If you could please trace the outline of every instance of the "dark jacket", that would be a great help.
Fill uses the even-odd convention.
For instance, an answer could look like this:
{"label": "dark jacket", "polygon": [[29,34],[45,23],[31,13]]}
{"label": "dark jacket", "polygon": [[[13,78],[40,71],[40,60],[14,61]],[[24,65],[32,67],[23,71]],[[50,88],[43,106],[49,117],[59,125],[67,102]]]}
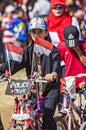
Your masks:
{"label": "dark jacket", "polygon": [[[54,45],[53,48],[49,56],[43,55],[45,54],[41,55],[41,62],[42,70],[42,74],[43,78],[46,74],[53,72],[56,72],[57,73],[59,78],[60,78],[61,72],[60,65],[59,54],[57,49]],[[28,46],[24,48],[23,59],[21,63],[16,62],[14,61],[10,61],[11,69],[11,73],[13,74],[20,70],[20,69],[25,68],[26,70],[27,77],[30,77],[31,73],[32,66],[32,62],[33,48],[33,44],[30,46]],[[43,93],[46,89],[44,88],[48,88],[48,92],[49,90],[50,89],[59,89],[59,87],[60,83],[58,81],[57,83],[51,82],[53,83],[44,84],[43,89]],[[34,58],[35,56],[34,61],[34,70],[37,71],[37,63],[38,65],[37,61],[37,57],[35,54]],[[4,65],[0,67],[0,71],[3,72],[7,69],[8,69],[7,65],[8,67],[7,63],[5,64]],[[49,87],[46,87],[47,86]]]}

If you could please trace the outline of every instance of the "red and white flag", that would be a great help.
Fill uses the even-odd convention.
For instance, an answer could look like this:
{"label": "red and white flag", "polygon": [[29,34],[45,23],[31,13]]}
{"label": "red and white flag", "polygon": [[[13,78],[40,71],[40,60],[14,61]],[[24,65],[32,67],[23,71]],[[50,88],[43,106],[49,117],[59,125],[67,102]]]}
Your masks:
{"label": "red and white flag", "polygon": [[23,49],[20,47],[10,43],[7,43],[6,46],[6,51],[8,60],[13,60],[18,62],[22,62]]}
{"label": "red and white flag", "polygon": [[41,52],[39,53],[44,54],[48,56],[49,56],[50,53],[53,47],[52,43],[51,43],[46,40],[39,38],[41,37],[37,37],[35,38],[34,47],[34,52]]}

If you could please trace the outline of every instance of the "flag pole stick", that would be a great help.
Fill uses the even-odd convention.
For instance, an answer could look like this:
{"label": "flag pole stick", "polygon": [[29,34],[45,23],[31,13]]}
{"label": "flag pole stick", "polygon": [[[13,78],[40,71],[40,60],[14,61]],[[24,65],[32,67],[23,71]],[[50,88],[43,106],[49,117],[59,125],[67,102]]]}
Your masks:
{"label": "flag pole stick", "polygon": [[7,56],[8,66],[10,74],[11,77],[11,72],[10,63],[8,51],[8,46],[7,48],[8,44],[7,42],[6,45],[6,52]]}
{"label": "flag pole stick", "polygon": [[33,47],[32,60],[31,73],[31,78],[32,80],[32,76],[34,72],[33,73],[34,69],[34,47]]}

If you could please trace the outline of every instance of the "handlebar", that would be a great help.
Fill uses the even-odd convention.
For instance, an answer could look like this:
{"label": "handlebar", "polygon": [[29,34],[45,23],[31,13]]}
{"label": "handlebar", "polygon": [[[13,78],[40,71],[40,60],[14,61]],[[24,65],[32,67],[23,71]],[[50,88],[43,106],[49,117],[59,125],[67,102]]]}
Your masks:
{"label": "handlebar", "polygon": [[[35,78],[31,78],[26,80],[33,82],[36,82],[41,83],[39,82],[43,83],[47,83],[47,79],[46,81],[44,77],[39,78],[41,77],[37,77]],[[1,74],[0,77],[0,82],[3,82],[8,81],[12,79],[13,80],[10,76],[11,75],[4,73],[6,74]],[[18,78],[18,80],[19,80],[19,79]]]}
{"label": "handlebar", "polygon": [[[44,78],[46,77],[41,77],[41,75],[40,74],[36,72],[34,76],[32,78],[28,77],[30,79],[26,79],[32,82],[36,82],[41,83],[39,82],[44,83],[48,83],[48,81]],[[0,75],[0,82],[11,81],[11,79],[9,71],[6,70],[5,73]],[[53,75],[52,79],[53,77],[53,81],[57,82],[58,80],[58,79],[57,75]]]}
{"label": "handlebar", "polygon": [[8,77],[7,77],[3,75],[1,75],[0,78],[0,82],[3,82],[8,81]]}
{"label": "handlebar", "polygon": [[43,83],[47,83],[47,80],[43,79],[27,79],[33,82],[36,82],[41,83],[39,82]]}

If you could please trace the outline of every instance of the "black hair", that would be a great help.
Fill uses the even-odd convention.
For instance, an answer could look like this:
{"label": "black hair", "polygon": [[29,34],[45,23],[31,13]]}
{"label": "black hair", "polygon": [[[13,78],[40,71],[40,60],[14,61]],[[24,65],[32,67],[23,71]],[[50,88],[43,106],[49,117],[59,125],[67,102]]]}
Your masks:
{"label": "black hair", "polygon": [[24,12],[24,11],[21,7],[17,7],[15,11],[16,15],[17,14],[21,11]]}

